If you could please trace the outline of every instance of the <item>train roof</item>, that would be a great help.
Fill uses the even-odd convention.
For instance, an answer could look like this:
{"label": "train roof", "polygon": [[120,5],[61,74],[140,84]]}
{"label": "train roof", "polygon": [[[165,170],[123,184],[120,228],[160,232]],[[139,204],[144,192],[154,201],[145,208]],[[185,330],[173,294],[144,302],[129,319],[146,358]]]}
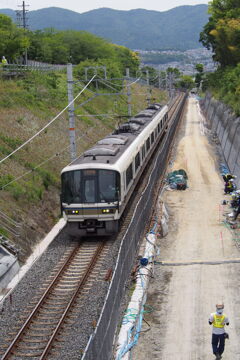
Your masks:
{"label": "train roof", "polygon": [[62,170],[62,172],[69,171],[76,168],[80,165],[82,166],[91,164],[96,166],[96,168],[100,168],[102,164],[107,165],[112,165],[116,163],[133,142],[153,120],[157,114],[165,114],[167,110],[167,106],[163,106],[160,104],[156,103],[151,105],[146,109],[140,112],[135,116],[131,118],[128,122],[122,124],[112,133],[108,135],[104,138],[98,141],[94,146],[87,150],[83,153],[69,165]]}

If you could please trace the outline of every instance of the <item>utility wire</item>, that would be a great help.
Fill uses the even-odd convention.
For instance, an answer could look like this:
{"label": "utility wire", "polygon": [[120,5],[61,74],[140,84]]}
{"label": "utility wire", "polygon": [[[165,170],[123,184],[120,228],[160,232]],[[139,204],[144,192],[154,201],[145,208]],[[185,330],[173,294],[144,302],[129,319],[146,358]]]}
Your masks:
{"label": "utility wire", "polygon": [[70,106],[82,93],[89,85],[93,80],[96,75],[94,75],[90,81],[87,84],[78,94],[62,111],[47,124],[39,131],[29,139],[16,149],[11,153],[4,158],[0,160],[0,164],[2,163],[15,153],[21,149],[36,137],[40,134],[49,126]]}
{"label": "utility wire", "polygon": [[[59,156],[67,149],[72,145],[69,145],[63,149],[59,152],[56,153],[49,158],[45,160],[39,164],[35,166],[35,167],[21,175],[15,178],[6,184],[0,187],[0,190],[2,190],[8,186],[12,184],[12,183],[17,181],[29,174],[43,165],[54,158],[54,157]],[[77,141],[86,136],[87,134],[88,136],[88,132],[92,131],[96,126],[96,125],[91,128],[83,135],[77,138],[76,141]]]}

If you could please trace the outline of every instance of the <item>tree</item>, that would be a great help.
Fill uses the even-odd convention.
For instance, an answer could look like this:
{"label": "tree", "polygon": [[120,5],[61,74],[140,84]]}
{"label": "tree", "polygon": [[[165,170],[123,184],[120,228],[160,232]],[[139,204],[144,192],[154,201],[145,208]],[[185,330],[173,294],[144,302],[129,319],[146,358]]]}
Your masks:
{"label": "tree", "polygon": [[123,46],[115,45],[114,46],[114,47],[116,58],[120,65],[120,67],[122,74],[125,74],[126,70],[128,67],[130,71],[130,75],[134,75],[135,76],[137,70],[138,70],[140,63],[140,61],[138,53],[131,50]]}
{"label": "tree", "polygon": [[218,62],[222,67],[231,66],[235,66],[240,60],[240,4],[239,0],[214,0],[210,2],[209,11],[211,15],[208,23],[205,25],[203,30],[200,34],[200,40],[205,47],[212,50],[214,54],[213,57],[214,61]]}
{"label": "tree", "polygon": [[[111,81],[111,85],[115,85],[119,91],[123,83],[119,80],[122,76],[122,75],[117,62],[112,61],[112,59],[99,59],[95,61],[96,60],[90,59],[92,60],[87,60],[80,62],[80,64],[74,67],[74,75],[79,78],[81,79],[85,79],[85,68],[89,68],[87,72],[88,78],[89,81],[95,74],[97,75],[97,79],[101,79],[98,83],[99,88],[103,87],[107,87],[104,84],[104,67],[106,67],[107,73],[107,77],[108,79],[115,78],[115,80]],[[116,89],[113,89],[113,92],[116,92]],[[109,92],[111,92],[111,90],[109,87]]]}
{"label": "tree", "polygon": [[179,78],[181,74],[181,73],[178,68],[176,68],[168,67],[166,71],[166,72],[169,76],[171,73],[174,77],[175,78]]}
{"label": "tree", "polygon": [[188,90],[192,89],[194,86],[194,82],[192,77],[188,75],[182,75],[176,85],[177,85],[178,88],[180,88]]}
{"label": "tree", "polygon": [[196,75],[195,76],[195,83],[198,88],[199,88],[201,83],[203,79],[204,74],[203,72],[204,68],[202,64],[197,64],[196,63],[195,68],[197,71]]}
{"label": "tree", "polygon": [[5,56],[8,60],[13,61],[23,54],[30,44],[28,36],[28,32],[23,29],[19,29],[12,21],[10,17],[0,14],[0,57]]}
{"label": "tree", "polygon": [[155,83],[155,81],[158,77],[158,73],[155,68],[148,66],[143,66],[145,67],[141,67],[142,78],[145,80],[147,80],[147,74],[148,72],[149,79],[149,83],[150,85]]}

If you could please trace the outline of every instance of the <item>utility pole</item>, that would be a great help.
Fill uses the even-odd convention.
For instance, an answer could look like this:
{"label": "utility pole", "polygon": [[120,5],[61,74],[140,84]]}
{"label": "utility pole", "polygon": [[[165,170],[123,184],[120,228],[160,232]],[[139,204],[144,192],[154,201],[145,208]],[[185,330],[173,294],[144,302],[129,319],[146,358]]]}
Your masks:
{"label": "utility pole", "polygon": [[150,87],[149,74],[149,70],[146,70],[147,87],[148,94],[147,95],[147,103],[149,107],[151,100],[151,91]]}
{"label": "utility pole", "polygon": [[170,100],[172,100],[173,94],[173,84],[174,74],[171,72],[169,72],[167,76],[168,84],[169,94]]}
{"label": "utility pole", "polygon": [[[102,66],[89,66],[84,68],[85,74],[85,81],[89,80],[88,79],[88,70],[90,69],[94,70],[94,74],[97,75],[97,69],[100,69],[104,71],[104,77],[105,81],[107,79],[106,66],[104,65]],[[98,93],[98,81],[96,76],[96,90]]]}
{"label": "utility pole", "polygon": [[[25,1],[22,2],[22,5],[18,5],[23,9],[21,10],[16,11],[17,22],[19,27],[22,27],[25,31],[25,33],[28,27],[28,25],[27,23],[28,19],[26,15],[28,11],[27,9],[26,11],[26,6],[30,6],[29,5],[25,5]],[[24,64],[27,65],[27,49],[25,49],[24,56]]]}
{"label": "utility pole", "polygon": [[72,64],[67,64],[67,79],[68,99],[68,103],[71,104],[68,109],[69,117],[69,127],[70,147],[70,151],[71,161],[75,160],[76,156],[76,149],[75,130],[75,125],[74,108],[74,104],[73,99],[74,101],[73,90],[73,81],[72,68]]}
{"label": "utility pole", "polygon": [[131,86],[129,84],[130,77],[129,68],[126,68],[126,72],[127,84],[127,92],[128,102],[127,100],[128,106],[128,115],[130,118],[132,114],[131,105]]}

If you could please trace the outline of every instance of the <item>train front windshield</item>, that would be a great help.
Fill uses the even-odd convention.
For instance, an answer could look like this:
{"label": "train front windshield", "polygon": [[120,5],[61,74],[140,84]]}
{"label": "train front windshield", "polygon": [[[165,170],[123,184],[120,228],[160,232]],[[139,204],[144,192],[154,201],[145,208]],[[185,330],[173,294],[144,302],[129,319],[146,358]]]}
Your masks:
{"label": "train front windshield", "polygon": [[118,201],[119,197],[120,185],[120,176],[118,172],[110,170],[85,169],[83,170],[77,170],[66,172],[62,174],[62,202],[69,204],[86,203],[90,203],[113,202]]}

